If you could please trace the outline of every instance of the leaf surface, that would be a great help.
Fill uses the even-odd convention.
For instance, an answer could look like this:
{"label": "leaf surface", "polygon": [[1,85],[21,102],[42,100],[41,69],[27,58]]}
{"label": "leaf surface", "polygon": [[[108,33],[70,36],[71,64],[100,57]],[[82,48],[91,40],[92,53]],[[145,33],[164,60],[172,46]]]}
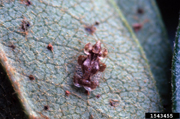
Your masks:
{"label": "leaf surface", "polygon": [[[147,57],[151,70],[155,79],[157,83],[156,84],[160,94],[164,108],[165,108],[164,111],[171,111],[171,94],[170,75],[170,69],[171,65],[172,51],[170,47],[170,45],[167,38],[167,34],[164,26],[158,9],[156,4],[154,0],[147,1],[141,0],[131,0],[127,1],[123,0],[116,0],[116,2],[126,18],[132,28],[133,29],[143,48]],[[143,26],[139,29],[138,31],[138,24]]]}
{"label": "leaf surface", "polygon": [[172,91],[173,95],[172,99],[173,103],[173,107],[172,108],[173,112],[177,112],[180,113],[180,100],[179,102],[180,94],[180,88],[179,90],[180,86],[179,84],[180,82],[180,18],[179,20],[179,24],[177,29],[175,43],[174,47],[174,51],[172,63]]}
{"label": "leaf surface", "polygon": [[[156,88],[155,83],[148,65],[146,58],[138,41],[135,36],[131,31],[121,12],[118,10],[113,1],[99,0],[94,1],[72,0],[67,1],[61,0],[56,0],[52,1],[48,0],[31,0],[32,5],[28,6],[22,4],[18,1],[13,1],[9,3],[4,2],[3,6],[0,10],[0,32],[1,36],[0,45],[0,62],[6,70],[7,74],[15,89],[26,113],[31,118],[37,117],[44,118],[87,118],[92,115],[95,119],[102,118],[144,118],[144,113],[149,112],[162,111],[159,95]],[[109,53],[107,58],[103,61],[107,66],[99,87],[97,88],[88,96],[84,93],[85,89],[77,88],[72,83],[78,56],[83,53],[83,48],[88,41],[93,44],[98,40],[100,40],[105,48],[107,48]],[[28,35],[24,35],[20,27],[23,16],[29,21],[31,25],[28,31]],[[97,21],[100,23],[94,35],[92,35],[85,31],[84,25],[92,25]],[[117,107],[112,107],[108,101],[112,99],[115,99],[119,101]],[[52,52],[46,48],[50,42],[53,46],[53,52]],[[13,51],[9,46],[12,42],[16,47]],[[30,80],[28,75],[33,75],[36,80]],[[65,93],[66,90],[70,91],[71,95],[67,97]],[[96,98],[96,94],[100,94],[100,99]],[[44,106],[48,106],[49,110],[44,110]]]}

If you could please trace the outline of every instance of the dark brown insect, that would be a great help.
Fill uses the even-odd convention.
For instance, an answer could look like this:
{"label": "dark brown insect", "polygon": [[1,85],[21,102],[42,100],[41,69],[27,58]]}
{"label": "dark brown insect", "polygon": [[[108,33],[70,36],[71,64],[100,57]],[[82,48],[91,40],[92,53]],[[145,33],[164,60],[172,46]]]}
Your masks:
{"label": "dark brown insect", "polygon": [[92,47],[91,43],[87,43],[84,48],[84,53],[87,55],[80,55],[78,58],[78,63],[76,67],[76,70],[74,75],[73,82],[76,87],[83,87],[89,92],[93,90],[98,86],[99,86],[99,81],[101,77],[102,72],[105,70],[106,66],[105,64],[100,61],[102,59],[106,57],[108,53],[107,49],[102,49],[101,46],[101,42],[99,41],[97,41],[96,44],[95,43]]}
{"label": "dark brown insect", "polygon": [[14,50],[16,47],[16,46],[12,44],[8,46]]}
{"label": "dark brown insect", "polygon": [[95,98],[100,98],[100,94],[99,94],[95,96],[97,97]]}
{"label": "dark brown insect", "polygon": [[50,49],[48,50],[53,51],[53,46],[49,43],[47,47],[47,49]]}
{"label": "dark brown insect", "polygon": [[21,24],[21,28],[23,31],[26,36],[28,34],[28,30],[30,26],[30,22],[24,19],[23,19]]}
{"label": "dark brown insect", "polygon": [[69,96],[71,94],[67,89],[65,92],[66,96]]}
{"label": "dark brown insect", "polygon": [[109,102],[111,106],[116,107],[118,105],[119,101],[120,100],[110,99]]}
{"label": "dark brown insect", "polygon": [[28,6],[32,4],[30,0],[27,0],[26,3],[27,7]]}
{"label": "dark brown insect", "polygon": [[31,80],[35,80],[34,76],[33,75],[29,75],[29,79]]}
{"label": "dark brown insect", "polygon": [[48,110],[49,108],[48,104],[47,106],[46,104],[44,107],[44,110]]}
{"label": "dark brown insect", "polygon": [[145,11],[141,8],[138,8],[137,11],[138,14],[143,14],[144,12]]}

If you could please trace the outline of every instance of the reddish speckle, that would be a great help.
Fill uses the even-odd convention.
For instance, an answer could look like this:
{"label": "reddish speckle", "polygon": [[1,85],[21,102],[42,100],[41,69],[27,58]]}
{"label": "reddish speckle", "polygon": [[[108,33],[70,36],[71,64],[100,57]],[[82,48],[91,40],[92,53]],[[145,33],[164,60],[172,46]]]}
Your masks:
{"label": "reddish speckle", "polygon": [[49,108],[48,104],[47,106],[46,104],[44,107],[44,110],[48,110]]}
{"label": "reddish speckle", "polygon": [[29,75],[29,79],[31,80],[35,80],[34,76],[33,75]]}
{"label": "reddish speckle", "polygon": [[66,96],[69,96],[71,94],[67,89],[65,92]]}
{"label": "reddish speckle", "polygon": [[48,50],[53,51],[53,46],[49,43],[47,47]]}
{"label": "reddish speckle", "polygon": [[95,98],[100,98],[100,94],[99,94],[95,96],[97,97]]}
{"label": "reddish speckle", "polygon": [[135,32],[137,32],[142,28],[143,24],[139,23],[134,23],[136,24],[132,24],[134,25],[132,26]]}

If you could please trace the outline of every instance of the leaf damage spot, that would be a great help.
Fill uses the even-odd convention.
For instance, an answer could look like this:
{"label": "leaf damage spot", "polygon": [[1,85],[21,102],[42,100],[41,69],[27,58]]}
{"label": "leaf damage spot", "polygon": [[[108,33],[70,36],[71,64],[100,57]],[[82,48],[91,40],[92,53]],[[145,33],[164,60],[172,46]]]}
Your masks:
{"label": "leaf damage spot", "polygon": [[142,8],[138,8],[137,11],[138,14],[144,14],[144,10]]}
{"label": "leaf damage spot", "polygon": [[15,50],[16,46],[13,44],[9,45],[10,48],[12,48],[12,50]]}
{"label": "leaf damage spot", "polygon": [[49,43],[47,47],[48,50],[53,51],[53,46]]}
{"label": "leaf damage spot", "polygon": [[134,23],[132,27],[133,27],[134,31],[137,32],[142,28],[143,24],[139,23]]}
{"label": "leaf damage spot", "polygon": [[105,70],[106,66],[106,64],[102,63],[100,60],[106,57],[108,53],[107,49],[104,48],[103,50],[101,47],[101,42],[99,41],[97,41],[96,44],[95,43],[92,47],[91,43],[87,43],[84,48],[84,53],[87,55],[80,55],[78,58],[78,65],[76,66],[76,70],[74,75],[73,82],[76,87],[82,87],[82,85],[85,89],[85,90],[89,91],[89,92],[93,90],[98,86],[99,86],[99,82],[101,75],[102,74],[98,72],[103,72]]}
{"label": "leaf damage spot", "polygon": [[29,75],[29,79],[31,80],[35,80],[35,77],[33,75]]}
{"label": "leaf damage spot", "polygon": [[49,106],[47,105],[45,105],[44,108],[44,110],[49,110]]}
{"label": "leaf damage spot", "polygon": [[100,98],[100,94],[98,94],[97,93],[96,98]]}
{"label": "leaf damage spot", "polygon": [[70,91],[66,90],[65,92],[66,96],[69,96],[71,94]]}
{"label": "leaf damage spot", "polygon": [[150,20],[146,19],[141,23],[134,23],[132,26],[135,32],[137,32],[142,29],[143,25]]}
{"label": "leaf damage spot", "polygon": [[96,27],[97,26],[100,24],[97,20],[95,23]]}

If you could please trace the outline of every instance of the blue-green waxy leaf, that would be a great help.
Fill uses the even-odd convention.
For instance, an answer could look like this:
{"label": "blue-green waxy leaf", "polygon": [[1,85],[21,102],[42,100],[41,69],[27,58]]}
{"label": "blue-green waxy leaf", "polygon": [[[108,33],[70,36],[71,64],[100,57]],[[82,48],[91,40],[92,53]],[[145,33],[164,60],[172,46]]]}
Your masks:
{"label": "blue-green waxy leaf", "polygon": [[[171,98],[170,77],[170,69],[171,63],[172,53],[169,42],[168,43],[167,35],[156,4],[154,0],[116,0],[116,2],[121,10],[134,31],[142,46],[144,50],[148,60],[152,72],[155,79],[157,83],[156,84],[160,94],[164,108],[164,111],[171,111]],[[141,26],[139,29],[139,25]]]}
{"label": "blue-green waxy leaf", "polygon": [[179,24],[177,29],[175,43],[174,47],[174,51],[172,63],[172,91],[173,97],[172,95],[173,106],[172,108],[173,112],[177,112],[180,113],[180,90],[179,88],[180,84],[179,86],[180,78],[180,18],[179,20]]}
{"label": "blue-green waxy leaf", "polygon": [[[32,4],[33,5],[27,6],[19,1],[12,1],[8,3],[4,2],[0,10],[0,61],[5,69],[22,105],[23,105],[25,113],[31,118],[57,118],[66,119],[64,118],[86,119],[92,115],[95,119],[102,118],[144,118],[144,112],[161,112],[162,108],[159,95],[156,88],[155,83],[147,62],[146,58],[138,41],[125,20],[121,12],[115,6],[115,2],[106,0],[87,1],[79,0],[31,0]],[[100,84],[89,96],[85,94],[84,89],[78,88],[73,85],[73,78],[78,55],[83,54],[83,49],[86,43],[90,42],[93,44],[98,40],[102,41],[102,47],[108,48],[108,57],[102,61],[107,65],[106,69],[103,74]],[[89,34],[85,29],[84,26],[93,24],[97,21],[100,23],[93,35]],[[30,27],[25,32],[24,34],[21,26],[23,18],[24,19],[30,22]],[[117,102],[116,107],[112,106],[109,101],[116,100]],[[48,50],[47,47],[50,42],[53,47],[53,51]],[[16,47],[13,51],[9,46],[12,42]],[[29,75],[33,75],[35,79],[30,81]],[[70,95],[66,96],[64,91],[70,91]],[[100,98],[95,97],[99,94]],[[46,105],[46,111],[44,108]]]}

